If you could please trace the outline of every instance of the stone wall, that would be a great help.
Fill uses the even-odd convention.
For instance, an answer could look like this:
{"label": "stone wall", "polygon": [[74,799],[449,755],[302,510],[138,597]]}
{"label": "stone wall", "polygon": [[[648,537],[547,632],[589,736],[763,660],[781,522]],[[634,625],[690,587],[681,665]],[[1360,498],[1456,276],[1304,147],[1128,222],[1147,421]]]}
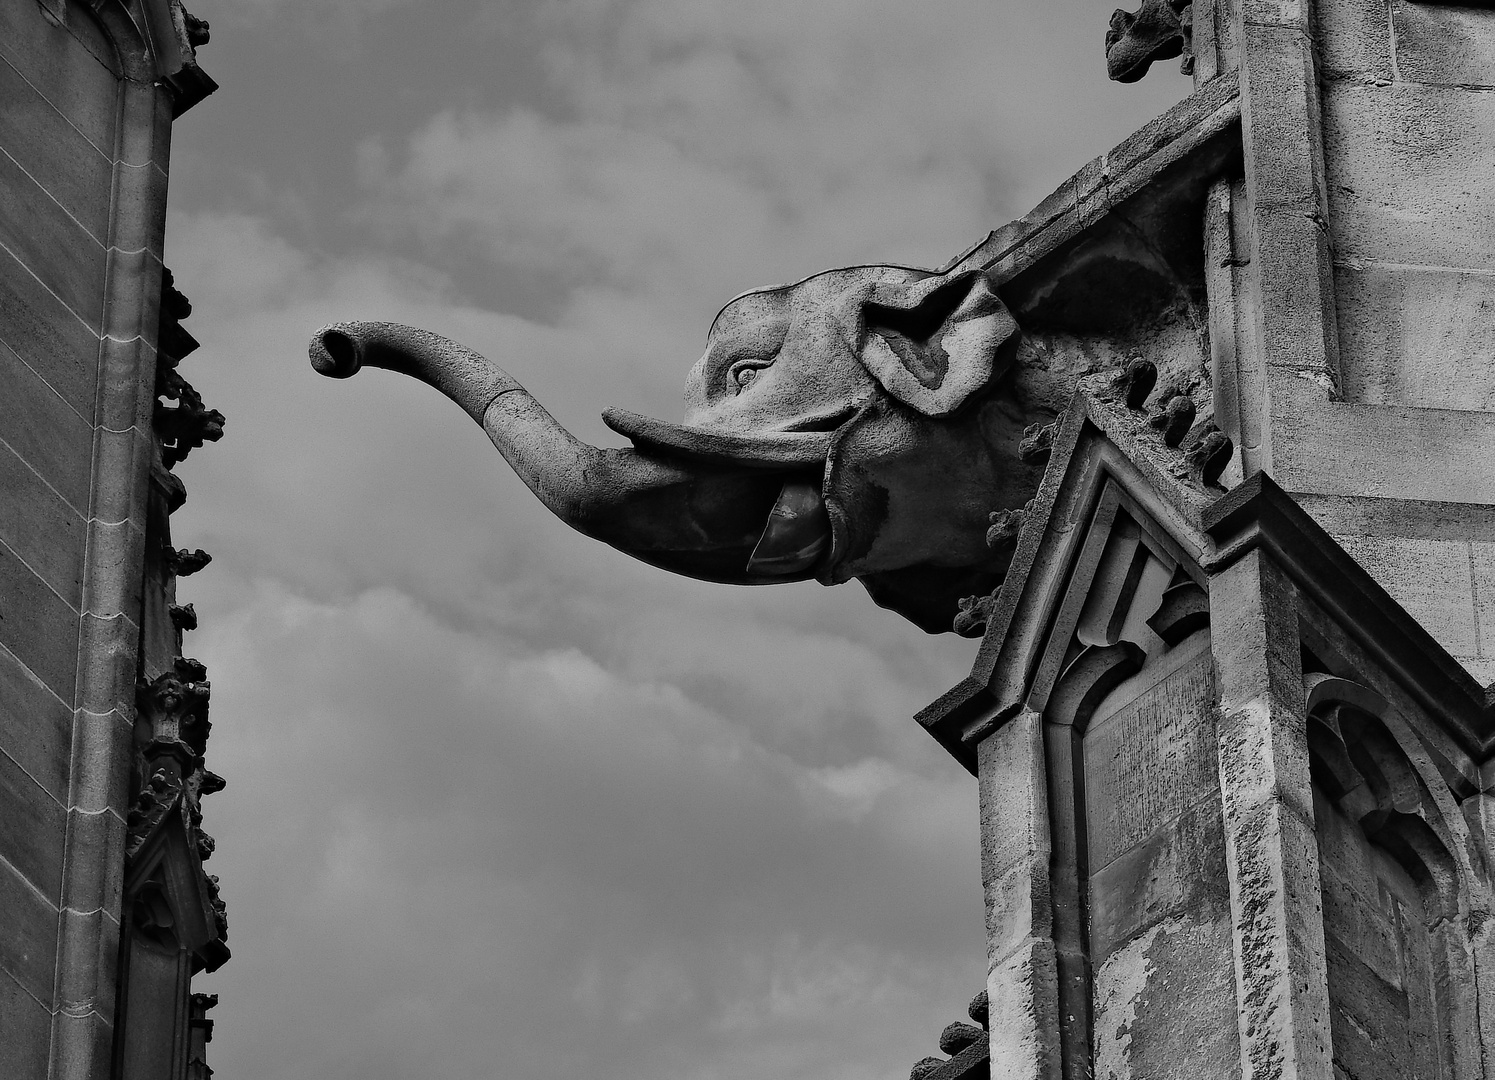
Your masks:
{"label": "stone wall", "polygon": [[0,913],[0,1077],[107,1077],[111,1064],[127,826],[129,812],[151,461],[160,459],[152,423],[156,400],[156,344],[169,141],[172,117],[213,88],[194,66],[180,6],[154,0],[8,0],[0,6],[0,348]]}
{"label": "stone wall", "polygon": [[[1321,0],[1316,10],[1324,157],[1339,343],[1338,381],[1342,400],[1351,404],[1490,413],[1495,401],[1495,185],[1495,9],[1393,0]],[[1439,492],[1436,478],[1448,470],[1447,447],[1406,448],[1387,442],[1388,455],[1422,449],[1425,484],[1404,484],[1396,499],[1356,500],[1350,492],[1322,492],[1304,504],[1483,682],[1495,681],[1495,528],[1485,491]]]}

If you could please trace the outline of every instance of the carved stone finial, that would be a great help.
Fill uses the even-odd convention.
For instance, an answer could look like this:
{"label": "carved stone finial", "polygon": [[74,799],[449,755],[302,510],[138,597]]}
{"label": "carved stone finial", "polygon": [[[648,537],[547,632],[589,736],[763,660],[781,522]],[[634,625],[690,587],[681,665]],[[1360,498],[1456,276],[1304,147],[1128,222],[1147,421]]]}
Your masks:
{"label": "carved stone finial", "polygon": [[1185,74],[1193,73],[1192,34],[1192,7],[1188,0],[1143,0],[1135,14],[1119,9],[1114,10],[1105,40],[1108,75],[1112,80],[1124,83],[1136,82],[1145,76],[1153,63],[1182,56],[1181,71]]}
{"label": "carved stone finial", "polygon": [[972,1000],[968,1006],[968,1016],[984,1030],[988,1028],[989,1018],[989,1001],[987,989],[982,989]]}
{"label": "carved stone finial", "polygon": [[1025,520],[1026,508],[994,511],[989,514],[989,525],[986,535],[987,546],[995,550],[1009,544],[1015,540]]}
{"label": "carved stone finial", "polygon": [[185,747],[185,754],[201,756],[206,738],[208,705],[212,685],[205,680],[206,670],[197,660],[178,657],[172,670],[159,674],[155,679],[137,683],[136,742],[140,746]]}
{"label": "carved stone finial", "polygon": [[945,1059],[930,1056],[922,1059],[913,1066],[910,1072],[910,1080],[923,1080],[945,1063]]}
{"label": "carved stone finial", "polygon": [[1157,369],[1154,363],[1142,357],[1134,357],[1117,377],[1114,386],[1126,407],[1134,412],[1142,410],[1157,381]]}
{"label": "carved stone finial", "polygon": [[1033,424],[1025,428],[1019,448],[1019,459],[1026,463],[1037,464],[1046,461],[1051,453],[1054,439],[1057,429],[1057,423],[1050,423],[1046,425]]}
{"label": "carved stone finial", "polygon": [[172,604],[168,610],[168,615],[175,628],[179,631],[186,631],[195,630],[198,625],[198,619],[193,604],[178,605]]}
{"label": "carved stone finial", "polygon": [[1163,408],[1154,414],[1149,421],[1150,426],[1162,433],[1164,444],[1171,448],[1178,447],[1194,422],[1196,409],[1193,399],[1187,395],[1178,394],[1171,397]]}
{"label": "carved stone finial", "polygon": [[958,602],[959,609],[952,623],[952,630],[961,637],[975,638],[983,635],[995,604],[995,594],[991,595],[974,595],[962,598]]}
{"label": "carved stone finial", "polygon": [[183,17],[184,24],[189,43],[195,48],[201,47],[210,41],[210,25],[208,21],[193,15],[183,10]]}
{"label": "carved stone finial", "polygon": [[939,1039],[939,1045],[942,1052],[952,1055],[957,1054],[974,1043],[981,1037],[982,1031],[970,1024],[958,1021],[950,1023],[942,1032]]}
{"label": "carved stone finial", "polygon": [[1234,448],[1232,441],[1211,424],[1201,437],[1185,450],[1185,467],[1187,472],[1197,472],[1204,483],[1209,486],[1217,483],[1221,474],[1230,461]]}
{"label": "carved stone finial", "polygon": [[184,549],[168,549],[168,561],[175,576],[180,577],[185,577],[195,573],[207,566],[212,561],[212,556],[201,548],[191,551]]}

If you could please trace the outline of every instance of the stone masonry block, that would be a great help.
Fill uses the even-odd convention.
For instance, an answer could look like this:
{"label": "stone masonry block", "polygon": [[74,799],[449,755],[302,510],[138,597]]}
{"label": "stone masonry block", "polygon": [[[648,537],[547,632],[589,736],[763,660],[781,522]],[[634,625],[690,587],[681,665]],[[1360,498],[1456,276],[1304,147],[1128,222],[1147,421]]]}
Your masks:
{"label": "stone masonry block", "polygon": [[[113,1026],[103,1013],[92,1005],[83,1012],[60,1012],[54,1017],[53,1042],[57,1050],[53,1076],[70,1078],[98,1077],[108,1075],[112,1054]],[[103,1005],[108,1015],[113,1016],[113,983],[108,988],[109,1001]]]}
{"label": "stone masonry block", "polygon": [[978,748],[978,783],[982,820],[982,881],[996,881],[1006,870],[1039,855],[1046,859],[1050,846],[1045,790],[1045,770],[1041,718],[1025,710],[983,741]]}
{"label": "stone masonry block", "polygon": [[1229,917],[1203,921],[1189,918],[1170,919],[1154,926],[1100,963],[1095,973],[1095,1078],[1122,1078],[1187,1077],[1191,1080],[1236,1080],[1242,1075],[1236,1017],[1235,984]]}
{"label": "stone masonry block", "polygon": [[987,980],[991,1075],[1006,1080],[1058,1080],[1061,1074],[1058,1013],[1058,972],[1052,941],[1034,939],[991,968]]}
{"label": "stone masonry block", "polygon": [[90,326],[70,310],[9,252],[0,249],[0,338],[85,418],[93,417],[97,375],[99,340],[97,326]]}
{"label": "stone masonry block", "polygon": [[91,524],[90,555],[95,571],[83,598],[83,610],[92,616],[107,618],[122,614],[137,621],[142,587],[137,569],[143,561],[144,529],[134,520],[113,523],[95,519]]}
{"label": "stone masonry block", "polygon": [[5,495],[0,501],[0,539],[70,606],[76,609],[80,606],[86,530],[84,521],[76,509],[71,506],[9,447],[0,443],[0,489]]}
{"label": "stone masonry block", "polygon": [[1435,5],[1394,0],[1394,14],[1398,71],[1403,80],[1447,86],[1488,88],[1495,87],[1495,16],[1488,8],[1480,10],[1454,5]]}
{"label": "stone masonry block", "polygon": [[67,799],[73,714],[71,708],[46,687],[7,650],[0,648],[0,753],[7,754],[60,803]]}
{"label": "stone masonry block", "polygon": [[1251,164],[1247,172],[1256,208],[1288,206],[1308,214],[1322,211],[1322,196],[1315,174],[1321,155],[1317,135],[1317,116],[1311,90],[1314,86],[1311,48],[1303,34],[1283,26],[1248,26],[1244,29],[1248,49],[1243,66],[1243,122],[1246,127],[1246,153]]}
{"label": "stone masonry block", "polygon": [[1314,6],[1318,28],[1319,73],[1322,78],[1390,82],[1392,78],[1390,17],[1386,0],[1321,0]]}
{"label": "stone masonry block", "polygon": [[1260,25],[1289,28],[1306,34],[1309,28],[1309,0],[1237,0],[1242,20],[1247,26]]}
{"label": "stone masonry block", "polygon": [[1345,264],[1372,261],[1436,268],[1495,270],[1495,188],[1487,180],[1495,169],[1495,139],[1469,137],[1471,132],[1495,132],[1495,94],[1411,84],[1382,87],[1336,84],[1324,89],[1325,152],[1336,259]]}
{"label": "stone masonry block", "polygon": [[1341,349],[1341,385],[1344,401],[1360,404],[1390,404],[1462,410],[1495,410],[1495,370],[1489,362],[1495,351],[1495,276],[1457,271],[1399,269],[1368,265],[1336,268],[1337,296]]}
{"label": "stone masonry block", "polygon": [[1338,385],[1339,351],[1337,318],[1334,312],[1332,255],[1328,233],[1313,215],[1294,208],[1282,207],[1259,214],[1255,227],[1256,253],[1253,262],[1262,302],[1258,317],[1262,332],[1266,363],[1308,380],[1326,396]]}
{"label": "stone masonry block", "polygon": [[986,923],[988,956],[995,959],[1007,956],[1023,942],[1031,938],[1047,938],[1053,935],[1052,894],[1047,857],[1035,857],[1012,866],[997,878],[986,884]]}
{"label": "stone masonry block", "polygon": [[0,151],[0,242],[72,310],[87,321],[97,321],[102,304],[107,253],[102,243],[93,236],[5,153]]}
{"label": "stone masonry block", "polygon": [[1475,588],[1470,545],[1463,541],[1416,538],[1345,536],[1339,538],[1340,543],[1386,590],[1452,654],[1463,656],[1481,656],[1475,608]]}
{"label": "stone masonry block", "polygon": [[1495,543],[1475,542],[1470,545],[1475,600],[1476,632],[1480,656],[1495,661]]}
{"label": "stone masonry block", "polygon": [[65,809],[12,759],[0,754],[0,850],[8,862],[39,892],[55,904],[61,892],[66,829]]}
{"label": "stone masonry block", "polygon": [[[132,250],[123,248],[128,239],[122,236],[116,239],[121,246],[110,252],[110,292],[103,323],[105,334],[119,342],[142,338],[154,349],[159,312],[159,288],[162,271],[159,259],[144,247]],[[118,375],[106,366],[104,374],[114,386],[126,386],[131,377],[141,379],[141,363],[132,350],[125,367],[117,369]],[[145,383],[146,393],[150,392],[151,383]]]}
{"label": "stone masonry block", "polygon": [[22,75],[98,146],[106,150],[113,145],[113,110],[106,108],[118,83],[118,66],[111,43],[100,26],[87,17],[74,17],[65,26],[35,6],[8,3],[0,12],[0,56],[15,65]]}
{"label": "stone masonry block", "polygon": [[82,1015],[91,1010],[113,1016],[114,974],[116,970],[120,931],[118,922],[102,910],[85,913],[64,909],[60,914],[57,1007],[74,1015]]}
{"label": "stone masonry block", "polygon": [[1213,792],[1191,810],[1106,867],[1092,873],[1090,881],[1090,952],[1093,963],[1100,964],[1116,949],[1168,918],[1183,918],[1202,923],[1229,917],[1229,887],[1225,864],[1224,843],[1218,794]]}
{"label": "stone masonry block", "polygon": [[11,865],[0,860],[0,910],[6,914],[0,921],[0,969],[23,988],[32,998],[50,1008],[53,999],[58,917],[58,910]]}
{"label": "stone masonry block", "polygon": [[109,812],[121,819],[128,811],[132,724],[120,711],[98,714],[81,708],[76,715],[72,745],[72,759],[75,763],[71,789],[71,807],[88,813]]}
{"label": "stone masonry block", "polygon": [[[170,127],[170,94],[164,87],[149,88],[127,83],[121,102],[121,128],[118,146],[118,160],[127,165],[165,165],[169,151]],[[163,98],[165,103],[164,126],[162,110]]]}
{"label": "stone masonry block", "polygon": [[114,108],[112,102],[99,102],[99,109],[107,109],[110,143],[100,149],[30,86],[12,66],[0,56],[0,97],[7,102],[6,112],[0,116],[0,149],[75,217],[97,242],[106,243],[113,184],[112,145]]}
{"label": "stone masonry block", "polygon": [[134,621],[120,614],[105,619],[87,613],[79,620],[79,677],[78,708],[97,714],[116,712],[122,716],[133,716],[136,656],[139,628]]}
{"label": "stone masonry block", "polygon": [[46,1006],[26,990],[0,966],[0,1016],[5,1017],[5,1037],[0,1039],[0,1074],[11,1080],[47,1080],[49,1074],[50,1040],[52,1017]]}
{"label": "stone masonry block", "polygon": [[92,460],[92,428],[88,421],[74,409],[35,371],[28,366],[7,346],[0,344],[0,400],[8,405],[0,413],[0,441],[7,445],[80,514],[87,512]]}
{"label": "stone masonry block", "polygon": [[112,810],[90,812],[74,809],[68,813],[68,859],[72,869],[64,885],[62,905],[75,912],[102,911],[117,920],[121,900],[125,842],[125,822]]}
{"label": "stone masonry block", "polygon": [[70,702],[73,698],[77,664],[78,614],[4,543],[0,541],[0,613],[26,612],[26,619],[0,618],[0,643],[24,664],[62,700]]}

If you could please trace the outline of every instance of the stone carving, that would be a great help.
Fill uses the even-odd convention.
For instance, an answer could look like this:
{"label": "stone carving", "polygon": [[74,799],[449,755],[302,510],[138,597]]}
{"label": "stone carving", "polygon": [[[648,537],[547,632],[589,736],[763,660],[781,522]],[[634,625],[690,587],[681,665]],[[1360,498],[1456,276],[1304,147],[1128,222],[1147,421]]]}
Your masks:
{"label": "stone carving", "polygon": [[704,354],[687,376],[685,423],[668,423],[621,410],[604,412],[605,423],[634,442],[631,450],[599,450],[573,438],[511,377],[483,356],[433,333],[389,323],[340,323],[322,329],[310,344],[312,364],[322,374],[347,378],[365,365],[399,371],[434,385],[476,419],[531,490],[567,524],[656,566],[706,580],[746,585],[812,579],[828,584],[860,579],[875,599],[932,632],[948,632],[960,597],[989,593],[999,584],[1011,555],[1010,545],[987,546],[990,508],[1023,506],[1037,485],[1037,468],[1020,460],[1019,443],[1032,463],[1053,440],[1015,389],[1032,351],[983,271],[941,274],[893,266],[860,266],[828,271],[790,285],[753,290],[731,301],[714,320]]}
{"label": "stone carving", "polygon": [[1234,448],[1233,441],[1219,431],[1211,421],[1196,441],[1184,449],[1184,458],[1175,469],[1175,475],[1184,476],[1197,475],[1204,485],[1215,485],[1223,471],[1230,461]]}
{"label": "stone carving", "polygon": [[1035,464],[1044,464],[1050,455],[1057,426],[1053,422],[1046,424],[1031,424],[1024,430],[1022,440],[1019,446],[1019,455],[1021,460]]}
{"label": "stone carving", "polygon": [[989,1073],[988,999],[986,990],[982,990],[969,1004],[968,1013],[975,1025],[959,1021],[953,1022],[942,1031],[938,1041],[940,1049],[948,1058],[927,1056],[912,1066],[909,1080],[985,1080]]}
{"label": "stone carving", "polygon": [[134,898],[136,926],[152,934],[167,932],[175,924],[172,912],[183,901],[153,877],[157,859],[148,854],[152,845],[173,847],[172,834],[182,838],[181,846],[196,856],[188,877],[200,891],[200,905],[212,928],[191,946],[210,970],[228,958],[226,909],[219,895],[217,877],[201,872],[201,864],[215,852],[215,840],[202,830],[201,797],[223,790],[226,781],[204,767],[203,757],[211,725],[207,715],[212,690],[203,665],[194,659],[176,656],[171,669],[150,680],[141,679],[137,684],[134,741],[136,753],[134,771],[139,786],[126,820],[126,860],[127,890]]}
{"label": "stone carving", "polygon": [[952,622],[951,630],[961,637],[976,638],[983,636],[995,605],[996,594],[965,596],[958,601],[958,610]]}
{"label": "stone carving", "polygon": [[1114,386],[1115,393],[1127,408],[1133,411],[1141,411],[1156,384],[1157,378],[1157,368],[1152,362],[1141,357],[1131,359],[1117,377]]}
{"label": "stone carving", "polygon": [[1174,394],[1149,420],[1150,426],[1162,434],[1165,445],[1171,448],[1178,447],[1191,428],[1196,414],[1196,407],[1192,398],[1183,394]]}
{"label": "stone carving", "polygon": [[200,548],[190,551],[186,549],[175,549],[168,547],[167,552],[167,561],[176,577],[185,577],[198,572],[209,564],[212,560],[212,556],[204,550]]}
{"label": "stone carving", "polygon": [[[171,270],[163,268],[160,318],[157,335],[158,357],[156,384],[157,402],[154,414],[154,427],[162,444],[162,462],[168,470],[186,457],[191,450],[222,437],[225,418],[219,410],[206,408],[201,396],[177,370],[180,361],[199,347],[197,340],[179,324],[192,312],[191,302],[175,287]],[[167,406],[164,401],[177,401],[177,407]]]}
{"label": "stone carving", "polygon": [[1182,56],[1181,71],[1185,74],[1193,74],[1192,35],[1192,5],[1186,0],[1144,0],[1135,14],[1117,8],[1113,13],[1105,41],[1108,75],[1113,80],[1124,83],[1136,82],[1145,76],[1153,63]]}

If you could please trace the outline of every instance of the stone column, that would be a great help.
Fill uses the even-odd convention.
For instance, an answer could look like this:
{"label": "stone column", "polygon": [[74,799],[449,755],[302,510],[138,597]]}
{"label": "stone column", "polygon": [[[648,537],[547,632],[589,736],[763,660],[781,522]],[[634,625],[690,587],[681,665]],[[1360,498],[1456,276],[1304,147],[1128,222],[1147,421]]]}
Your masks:
{"label": "stone column", "polygon": [[1319,859],[1310,778],[1295,588],[1265,550],[1256,547],[1213,577],[1209,589],[1213,648],[1220,694],[1218,752],[1234,942],[1243,1080],[1333,1080]]}
{"label": "stone column", "polygon": [[1042,716],[1026,709],[978,744],[983,886],[985,890],[988,949],[988,1025],[992,1061],[1000,1064],[1003,1076],[1012,1080],[1060,1080],[1062,1069],[1057,962],[1053,937],[1050,874],[1051,851]]}

